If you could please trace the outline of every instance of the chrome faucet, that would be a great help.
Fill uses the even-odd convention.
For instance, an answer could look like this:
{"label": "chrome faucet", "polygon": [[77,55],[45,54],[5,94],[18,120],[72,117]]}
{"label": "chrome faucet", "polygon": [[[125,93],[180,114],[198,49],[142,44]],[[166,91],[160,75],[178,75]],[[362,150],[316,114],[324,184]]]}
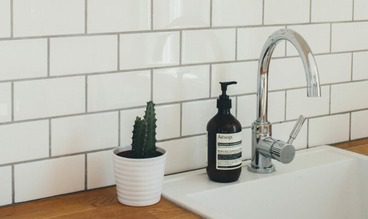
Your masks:
{"label": "chrome faucet", "polygon": [[308,97],[315,96],[320,96],[320,88],[318,70],[314,57],[308,45],[301,35],[289,29],[282,29],[273,33],[267,40],[263,48],[259,61],[259,67],[257,97],[257,118],[252,127],[252,161],[248,169],[253,172],[260,173],[270,173],[276,170],[275,169],[272,163],[272,159],[275,159],[283,163],[289,163],[294,159],[295,153],[295,148],[292,144],[293,140],[295,139],[305,120],[304,116],[300,116],[294,128],[291,133],[288,141],[286,142],[272,138],[272,126],[267,117],[268,115],[268,82],[269,68],[272,54],[277,44],[282,40],[286,40],[293,44],[297,50],[302,60],[304,66],[307,85],[307,93]]}

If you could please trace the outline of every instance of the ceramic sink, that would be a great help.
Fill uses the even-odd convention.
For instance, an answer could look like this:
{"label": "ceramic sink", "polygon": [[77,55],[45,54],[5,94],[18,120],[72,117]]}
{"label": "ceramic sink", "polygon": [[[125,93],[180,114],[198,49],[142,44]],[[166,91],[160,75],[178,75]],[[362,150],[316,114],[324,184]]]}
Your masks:
{"label": "ceramic sink", "polygon": [[298,151],[293,162],[287,165],[275,162],[276,172],[269,174],[256,174],[247,171],[248,162],[245,162],[239,181],[232,183],[217,183],[209,180],[204,169],[180,174],[172,175],[165,178],[163,192],[163,196],[177,204],[207,218],[220,218],[283,219],[368,219],[368,157],[329,146],[319,146],[308,150]]}

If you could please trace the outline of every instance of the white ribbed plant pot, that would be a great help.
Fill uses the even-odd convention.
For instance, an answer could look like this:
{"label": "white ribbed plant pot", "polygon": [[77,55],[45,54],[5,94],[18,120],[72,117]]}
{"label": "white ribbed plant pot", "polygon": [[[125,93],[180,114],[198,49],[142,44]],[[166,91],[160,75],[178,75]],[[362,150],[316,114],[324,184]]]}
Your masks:
{"label": "white ribbed plant pot", "polygon": [[161,148],[157,148],[157,151],[162,153],[162,155],[156,157],[139,159],[122,157],[117,155],[118,153],[131,150],[130,146],[126,147],[122,147],[116,148],[113,152],[114,169],[117,192],[118,199],[120,203],[131,206],[147,206],[152,205],[160,201],[166,160],[167,152]]}

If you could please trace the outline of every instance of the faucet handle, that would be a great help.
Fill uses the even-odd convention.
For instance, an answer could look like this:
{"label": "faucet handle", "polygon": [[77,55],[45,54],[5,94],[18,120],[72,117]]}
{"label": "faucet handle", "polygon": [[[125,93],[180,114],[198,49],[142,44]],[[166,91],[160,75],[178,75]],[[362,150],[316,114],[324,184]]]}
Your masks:
{"label": "faucet handle", "polygon": [[295,139],[300,131],[306,119],[303,115],[300,115],[296,123],[289,136],[289,138],[287,142],[288,144],[292,144]]}

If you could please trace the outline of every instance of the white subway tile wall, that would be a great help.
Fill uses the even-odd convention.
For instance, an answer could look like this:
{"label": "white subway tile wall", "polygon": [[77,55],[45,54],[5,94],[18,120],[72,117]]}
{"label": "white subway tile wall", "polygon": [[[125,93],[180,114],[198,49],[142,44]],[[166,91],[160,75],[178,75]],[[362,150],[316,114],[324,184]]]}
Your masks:
{"label": "white subway tile wall", "polygon": [[368,119],[368,103],[365,96],[368,92],[368,5],[365,0],[134,0],[0,0],[0,206],[44,197],[107,186],[114,184],[111,160],[111,149],[119,145],[126,146],[131,143],[132,128],[135,118],[143,115],[145,103],[151,99],[156,103],[158,145],[168,150],[166,174],[206,167],[206,126],[208,121],[217,112],[216,99],[220,92],[219,81],[238,80],[238,85],[229,87],[228,91],[233,101],[233,113],[242,124],[244,135],[243,160],[251,157],[251,125],[256,116],[256,87],[259,56],[266,38],[278,29],[286,28],[295,30],[304,36],[316,56],[322,85],[322,98],[307,98],[303,65],[291,43],[280,42],[274,52],[270,68],[269,120],[273,123],[273,136],[286,140],[298,115],[303,114],[309,117],[295,143],[297,149],[367,137],[368,133],[364,127]]}
{"label": "white subway tile wall", "polygon": [[0,38],[4,38],[12,36],[11,35],[11,0],[0,0]]}
{"label": "white subway tile wall", "polygon": [[3,166],[5,167],[0,167],[0,192],[1,190],[0,197],[0,206],[7,205],[12,203],[12,167],[10,166]]}
{"label": "white subway tile wall", "polygon": [[113,169],[113,162],[111,158],[112,156],[112,150],[106,150],[104,151],[96,152],[87,154],[87,189],[91,189],[108,186],[115,184],[115,181]]}
{"label": "white subway tile wall", "polygon": [[61,35],[68,34],[79,34],[85,32],[85,0],[13,0],[13,26],[14,36],[20,37],[31,36]]}
{"label": "white subway tile wall", "polygon": [[87,7],[87,33],[98,33],[117,32],[128,31],[149,30],[151,25],[150,19],[151,1],[149,0],[141,0],[137,1],[127,0],[88,0]]}

